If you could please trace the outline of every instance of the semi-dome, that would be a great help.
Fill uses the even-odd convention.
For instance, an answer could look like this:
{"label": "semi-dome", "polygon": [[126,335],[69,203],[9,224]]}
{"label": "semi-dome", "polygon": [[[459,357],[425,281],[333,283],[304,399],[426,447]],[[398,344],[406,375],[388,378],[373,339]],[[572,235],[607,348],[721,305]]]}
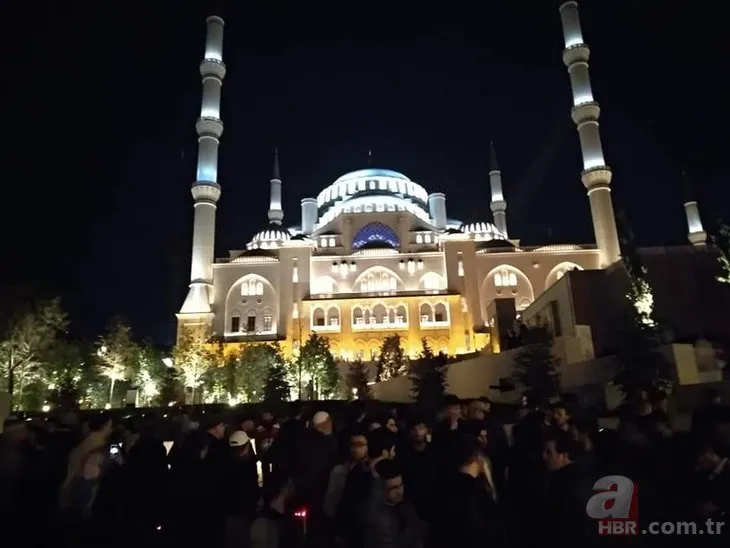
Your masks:
{"label": "semi-dome", "polygon": [[271,224],[267,228],[256,233],[252,239],[247,245],[248,250],[257,249],[277,249],[281,244],[283,242],[291,239],[291,235],[287,230],[276,224]]}
{"label": "semi-dome", "polygon": [[428,207],[428,193],[422,186],[412,181],[405,175],[394,170],[370,168],[346,173],[337,179],[317,195],[318,223],[321,226],[331,221],[343,212],[362,213],[394,211],[407,211],[428,222],[429,218]]}
{"label": "semi-dome", "polygon": [[475,240],[484,240],[488,241],[494,239],[505,240],[506,238],[493,223],[486,222],[481,221],[479,222],[473,222],[463,223],[460,228],[462,232],[471,236]]}

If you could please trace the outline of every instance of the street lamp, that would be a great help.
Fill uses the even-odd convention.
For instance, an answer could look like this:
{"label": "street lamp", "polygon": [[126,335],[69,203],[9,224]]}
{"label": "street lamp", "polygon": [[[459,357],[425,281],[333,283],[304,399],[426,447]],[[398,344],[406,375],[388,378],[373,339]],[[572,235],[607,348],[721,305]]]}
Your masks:
{"label": "street lamp", "polygon": [[174,367],[174,363],[171,357],[166,357],[162,359],[162,363],[167,367],[169,368],[173,368]]}

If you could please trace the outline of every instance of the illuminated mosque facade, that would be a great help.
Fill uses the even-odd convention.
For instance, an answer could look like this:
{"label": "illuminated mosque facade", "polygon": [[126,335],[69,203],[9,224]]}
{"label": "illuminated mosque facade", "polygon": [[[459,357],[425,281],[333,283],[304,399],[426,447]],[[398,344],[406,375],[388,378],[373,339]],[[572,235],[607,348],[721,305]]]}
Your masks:
{"label": "illuminated mosque facade", "polygon": [[[621,259],[610,189],[612,173],[604,159],[599,130],[600,108],[593,95],[589,75],[589,47],[584,43],[576,1],[566,2],[559,8],[565,42],[563,57],[573,90],[572,118],[578,131],[583,160],[581,178],[587,193],[593,222],[596,245],[557,245],[524,247],[507,226],[507,198],[503,192],[502,175],[492,146],[489,176],[492,215],[475,222],[463,222],[448,215],[446,194],[429,191],[406,175],[390,169],[362,169],[342,175],[314,197],[302,199],[299,223],[288,223],[282,210],[282,194],[287,188],[275,153],[267,223],[247,244],[224,259],[214,258],[215,218],[221,187],[217,180],[218,144],[224,129],[220,116],[221,90],[226,71],[222,54],[224,22],[220,17],[208,17],[205,55],[200,67],[203,84],[202,108],[196,127],[199,138],[197,177],[191,188],[195,206],[190,290],[177,316],[179,326],[205,327],[228,343],[278,341],[289,356],[314,332],[329,339],[333,353],[340,359],[374,359],[387,336],[400,334],[406,354],[417,355],[425,338],[434,350],[453,355],[469,354],[486,348],[499,353],[499,342],[491,334],[498,303],[509,303],[517,315],[569,270],[604,269]],[[685,203],[690,242],[702,246],[706,239],[695,201]]]}

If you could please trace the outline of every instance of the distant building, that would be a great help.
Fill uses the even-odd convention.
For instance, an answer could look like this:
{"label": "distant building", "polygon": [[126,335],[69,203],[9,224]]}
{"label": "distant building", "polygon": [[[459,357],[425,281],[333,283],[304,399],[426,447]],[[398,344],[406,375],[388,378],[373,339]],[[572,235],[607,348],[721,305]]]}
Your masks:
{"label": "distant building", "polygon": [[[489,179],[491,190],[491,217],[485,213],[482,219],[460,221],[447,216],[446,194],[429,191],[403,174],[389,169],[362,169],[342,175],[314,197],[301,199],[300,220],[286,225],[282,208],[283,180],[275,153],[267,224],[247,242],[224,259],[214,259],[215,215],[222,188],[217,179],[218,144],[224,129],[220,116],[221,90],[226,71],[223,61],[223,19],[209,16],[205,53],[200,69],[203,81],[203,101],[196,127],[199,137],[198,173],[192,187],[195,210],[190,289],[177,317],[179,326],[204,326],[230,344],[248,341],[280,341],[286,353],[293,353],[312,331],[328,337],[334,354],[344,359],[375,357],[386,335],[401,334],[407,353],[417,354],[425,337],[434,349],[456,355],[472,353],[487,346],[499,352],[500,342],[493,337],[499,299],[510,299],[515,314],[527,308],[567,272],[573,270],[599,271],[621,260],[610,190],[612,174],[604,159],[599,130],[600,109],[591,89],[588,68],[589,50],[582,37],[576,2],[565,2],[560,9],[565,41],[563,59],[570,76],[574,104],[571,113],[579,134],[583,158],[582,181],[589,196],[596,246],[564,245],[526,247],[508,230],[502,176],[492,146]],[[706,240],[695,201],[685,204],[691,243],[701,247]]]}

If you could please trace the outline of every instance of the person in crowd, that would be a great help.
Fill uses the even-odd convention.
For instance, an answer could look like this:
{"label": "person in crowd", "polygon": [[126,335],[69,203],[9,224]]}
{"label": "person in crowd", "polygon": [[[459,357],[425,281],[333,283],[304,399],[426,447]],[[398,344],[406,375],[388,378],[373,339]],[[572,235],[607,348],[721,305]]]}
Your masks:
{"label": "person in crowd", "polygon": [[248,536],[248,529],[255,516],[260,495],[256,465],[252,450],[251,441],[245,431],[237,430],[230,435],[228,442],[230,450],[230,458],[228,463],[227,478],[228,486],[226,492],[221,495],[225,497],[225,506],[224,510],[226,519],[224,546],[229,547],[241,546],[246,540]]}
{"label": "person in crowd", "polygon": [[333,424],[331,416],[326,411],[319,411],[312,417],[311,426],[302,435],[296,450],[297,459],[293,464],[293,474],[294,488],[298,504],[308,510],[308,526],[307,539],[308,545],[317,546],[327,543],[331,532],[324,510],[324,503],[330,472],[336,461],[337,454],[336,439],[333,435]]}
{"label": "person in crowd", "polygon": [[697,494],[695,508],[696,512],[705,518],[710,517],[718,519],[724,516],[730,515],[730,458],[730,448],[729,439],[723,439],[723,435],[715,435],[713,440],[707,441],[701,445],[697,455],[695,468],[699,474],[696,489]]}
{"label": "person in crowd", "polygon": [[369,495],[372,499],[365,511],[364,548],[423,548],[424,527],[418,518],[415,508],[404,496],[404,484],[401,470],[392,458],[382,458],[372,468],[377,481],[372,484],[372,491]]}
{"label": "person in crowd", "polygon": [[406,486],[408,498],[412,501],[420,519],[430,524],[433,515],[437,489],[438,469],[436,457],[432,446],[428,442],[428,436],[429,430],[425,419],[416,415],[409,420],[408,427],[408,439],[403,445],[403,449],[400,455],[402,466],[403,476]]}
{"label": "person in crowd", "polygon": [[491,492],[487,480],[487,461],[481,444],[474,436],[462,433],[455,439],[448,468],[445,472],[446,476],[443,481],[437,516],[433,523],[435,548],[445,548],[459,546],[504,546],[504,528],[496,506],[496,501]]}
{"label": "person in crowd", "polygon": [[273,411],[266,410],[262,413],[260,422],[256,427],[255,432],[255,436],[257,452],[257,456],[261,464],[263,481],[266,482],[268,478],[273,472],[273,455],[271,450],[278,434],[280,427],[274,416]]}
{"label": "person in crowd", "polygon": [[346,544],[353,548],[361,544],[362,524],[359,517],[362,506],[371,488],[372,476],[369,465],[368,438],[363,432],[355,430],[350,433],[349,440],[349,457],[345,463],[336,465],[330,475],[324,509],[327,516],[332,524],[335,537],[339,544]]}
{"label": "person in crowd", "polygon": [[553,429],[544,443],[543,457],[549,474],[548,482],[543,504],[544,528],[539,529],[539,535],[555,540],[556,545],[579,548],[589,545],[596,532],[596,523],[589,520],[586,514],[586,504],[593,494],[592,483],[584,474],[582,468],[575,464],[575,456],[579,448],[569,433],[559,429]]}

